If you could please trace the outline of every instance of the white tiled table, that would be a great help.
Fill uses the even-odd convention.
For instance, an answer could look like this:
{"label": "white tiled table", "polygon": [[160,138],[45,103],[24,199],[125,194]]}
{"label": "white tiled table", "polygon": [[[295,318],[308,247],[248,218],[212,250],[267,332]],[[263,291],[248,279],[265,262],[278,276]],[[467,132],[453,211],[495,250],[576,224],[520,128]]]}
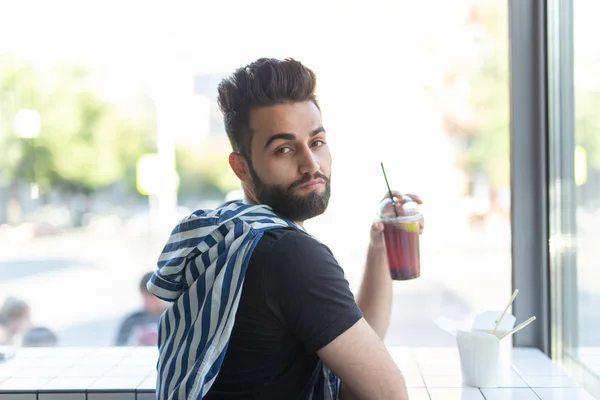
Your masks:
{"label": "white tiled table", "polygon": [[[156,376],[155,368],[157,355],[156,348],[54,348],[50,349],[21,349],[12,360],[0,364],[0,400],[148,400],[156,398],[154,392]],[[454,348],[390,348],[390,352],[404,373],[411,400],[510,400],[514,399],[533,400],[594,400],[592,396],[580,388],[539,350],[519,348],[513,350],[513,374],[500,388],[493,389],[462,387],[458,351]]]}
{"label": "white tiled table", "polygon": [[485,400],[541,400],[594,400],[594,397],[581,388],[542,352],[536,349],[522,348],[515,348],[512,353],[513,361],[511,376],[500,388],[473,388],[463,386],[462,382],[458,352],[457,348],[390,348],[391,353],[402,370],[405,376],[411,400]]}
{"label": "white tiled table", "polygon": [[112,347],[108,348],[31,348],[18,350],[15,358],[0,364],[0,400],[155,400],[155,393],[157,349],[148,347],[133,348],[123,347]]}

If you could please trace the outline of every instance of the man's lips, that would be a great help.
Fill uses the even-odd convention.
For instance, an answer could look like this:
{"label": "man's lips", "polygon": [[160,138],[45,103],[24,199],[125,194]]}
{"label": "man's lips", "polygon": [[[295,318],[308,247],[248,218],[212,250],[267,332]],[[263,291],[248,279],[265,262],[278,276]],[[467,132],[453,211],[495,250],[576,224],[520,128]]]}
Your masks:
{"label": "man's lips", "polygon": [[311,188],[317,187],[321,185],[324,185],[324,180],[322,179],[313,179],[297,187],[300,189]]}

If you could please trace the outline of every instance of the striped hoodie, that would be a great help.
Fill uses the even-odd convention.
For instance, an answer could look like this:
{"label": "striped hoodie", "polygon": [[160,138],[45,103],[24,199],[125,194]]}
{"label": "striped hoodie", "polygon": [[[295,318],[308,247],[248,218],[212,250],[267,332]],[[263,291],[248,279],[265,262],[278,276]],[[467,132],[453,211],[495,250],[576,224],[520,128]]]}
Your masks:
{"label": "striped hoodie", "polygon": [[[226,352],[241,294],[242,285],[252,252],[266,230],[281,228],[304,229],[293,222],[284,219],[275,214],[270,207],[263,205],[249,205],[239,202],[234,202],[215,210],[198,210],[178,223],[167,242],[158,260],[158,268],[147,285],[148,290],[159,298],[172,303],[161,318],[159,326],[159,358],[157,368],[157,385],[156,392],[158,400],[200,399],[207,393],[218,374]],[[337,400],[340,385],[337,377],[324,366],[312,398],[316,399]]]}

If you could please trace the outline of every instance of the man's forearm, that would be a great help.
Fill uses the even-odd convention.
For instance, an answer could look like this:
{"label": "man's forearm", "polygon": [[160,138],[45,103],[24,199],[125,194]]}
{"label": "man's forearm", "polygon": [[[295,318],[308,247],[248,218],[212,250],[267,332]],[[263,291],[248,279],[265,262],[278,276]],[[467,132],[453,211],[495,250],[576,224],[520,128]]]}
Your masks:
{"label": "man's forearm", "polygon": [[[351,391],[347,386],[342,383],[340,390],[339,400],[362,400],[353,393]],[[408,400],[408,394],[406,386],[403,379],[397,383],[402,387],[397,391],[397,395],[394,395],[394,400]]]}
{"label": "man's forearm", "polygon": [[370,245],[368,250],[366,263],[362,281],[357,300],[357,303],[362,312],[365,319],[383,341],[386,333],[390,322],[392,302],[392,281],[388,266],[385,249],[384,245],[380,246]]}

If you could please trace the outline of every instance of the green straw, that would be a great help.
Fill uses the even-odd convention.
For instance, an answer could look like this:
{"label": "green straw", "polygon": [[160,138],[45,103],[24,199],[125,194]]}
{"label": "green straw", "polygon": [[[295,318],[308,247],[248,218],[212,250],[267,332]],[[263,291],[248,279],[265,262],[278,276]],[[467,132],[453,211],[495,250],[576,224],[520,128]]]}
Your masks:
{"label": "green straw", "polygon": [[383,163],[382,162],[380,163],[384,177],[386,184],[390,197],[396,217],[399,217],[399,214],[394,202],[393,197],[393,196],[387,177]]}

